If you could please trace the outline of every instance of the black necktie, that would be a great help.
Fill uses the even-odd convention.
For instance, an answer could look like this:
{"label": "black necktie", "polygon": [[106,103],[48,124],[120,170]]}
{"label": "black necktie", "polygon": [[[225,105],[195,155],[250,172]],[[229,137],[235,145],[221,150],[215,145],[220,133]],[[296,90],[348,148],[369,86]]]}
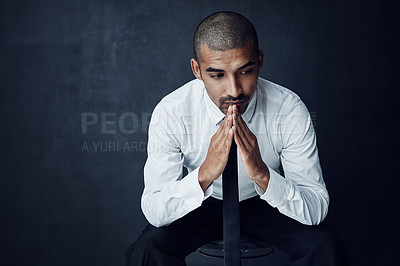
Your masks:
{"label": "black necktie", "polygon": [[225,266],[241,266],[240,251],[240,216],[239,209],[238,186],[237,150],[236,142],[232,140],[232,144],[227,164],[223,172],[222,178],[223,186],[223,227],[224,249],[224,258]]}

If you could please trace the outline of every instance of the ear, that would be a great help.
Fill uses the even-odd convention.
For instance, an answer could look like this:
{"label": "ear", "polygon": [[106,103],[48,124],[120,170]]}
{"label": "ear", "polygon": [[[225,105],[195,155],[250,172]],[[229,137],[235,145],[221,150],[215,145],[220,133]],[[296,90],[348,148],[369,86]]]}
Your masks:
{"label": "ear", "polygon": [[199,64],[193,57],[190,62],[191,62],[191,65],[192,71],[194,75],[197,79],[202,80],[200,68]]}
{"label": "ear", "polygon": [[260,71],[263,65],[264,54],[262,49],[260,49],[258,54],[259,66],[259,71]]}

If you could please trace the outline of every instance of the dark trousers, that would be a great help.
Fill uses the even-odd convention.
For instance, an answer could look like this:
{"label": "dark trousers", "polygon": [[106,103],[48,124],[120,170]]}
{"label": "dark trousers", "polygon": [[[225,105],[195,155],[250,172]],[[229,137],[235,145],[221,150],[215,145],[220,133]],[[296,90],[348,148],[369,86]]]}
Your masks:
{"label": "dark trousers", "polygon": [[[240,202],[241,228],[242,238],[251,239],[260,246],[273,246],[278,249],[289,254],[293,260],[291,265],[315,265],[320,266],[341,265],[348,265],[344,250],[344,245],[334,232],[325,225],[311,226],[304,225],[280,213],[277,209],[273,208],[266,202],[258,197]],[[135,243],[131,245],[125,253],[126,266],[163,265],[185,265],[185,257],[210,241],[222,238],[222,201],[210,197],[198,208],[167,226],[157,228],[151,225],[147,226]]]}

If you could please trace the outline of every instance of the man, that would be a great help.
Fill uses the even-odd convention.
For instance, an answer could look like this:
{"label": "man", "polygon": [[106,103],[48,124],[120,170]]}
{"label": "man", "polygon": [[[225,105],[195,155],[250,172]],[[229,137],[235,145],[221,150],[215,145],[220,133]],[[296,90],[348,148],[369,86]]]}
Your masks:
{"label": "man", "polygon": [[[145,187],[142,197],[142,210],[150,223],[136,241],[126,252],[127,265],[185,265],[185,257],[203,244],[222,237],[222,194],[221,175],[227,163],[231,146],[234,141],[239,152],[238,167],[241,232],[242,236],[253,240],[260,245],[271,245],[291,255],[294,265],[344,265],[338,258],[338,245],[333,233],[321,224],[328,211],[329,198],[322,175],[317,152],[315,132],[308,111],[298,96],[287,89],[258,77],[263,64],[263,51],[258,49],[258,40],[256,32],[251,22],[241,15],[233,12],[219,12],[208,17],[197,27],[194,37],[194,58],[190,60],[195,79],[163,98],[154,110],[149,128],[148,158],[144,168]],[[188,168],[188,174],[183,177],[183,167]]]}

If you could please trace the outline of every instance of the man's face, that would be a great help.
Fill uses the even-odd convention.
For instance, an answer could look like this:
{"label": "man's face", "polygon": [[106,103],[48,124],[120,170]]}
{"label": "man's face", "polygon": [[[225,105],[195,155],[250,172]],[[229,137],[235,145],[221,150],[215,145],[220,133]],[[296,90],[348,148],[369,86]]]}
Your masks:
{"label": "man's face", "polygon": [[205,45],[201,46],[200,55],[201,61],[198,62],[194,59],[190,60],[193,72],[196,77],[204,82],[208,94],[212,100],[225,115],[229,106],[235,104],[241,114],[244,113],[256,89],[258,75],[263,63],[263,53],[261,49],[257,53],[250,42],[241,48],[224,51],[212,51]]}

